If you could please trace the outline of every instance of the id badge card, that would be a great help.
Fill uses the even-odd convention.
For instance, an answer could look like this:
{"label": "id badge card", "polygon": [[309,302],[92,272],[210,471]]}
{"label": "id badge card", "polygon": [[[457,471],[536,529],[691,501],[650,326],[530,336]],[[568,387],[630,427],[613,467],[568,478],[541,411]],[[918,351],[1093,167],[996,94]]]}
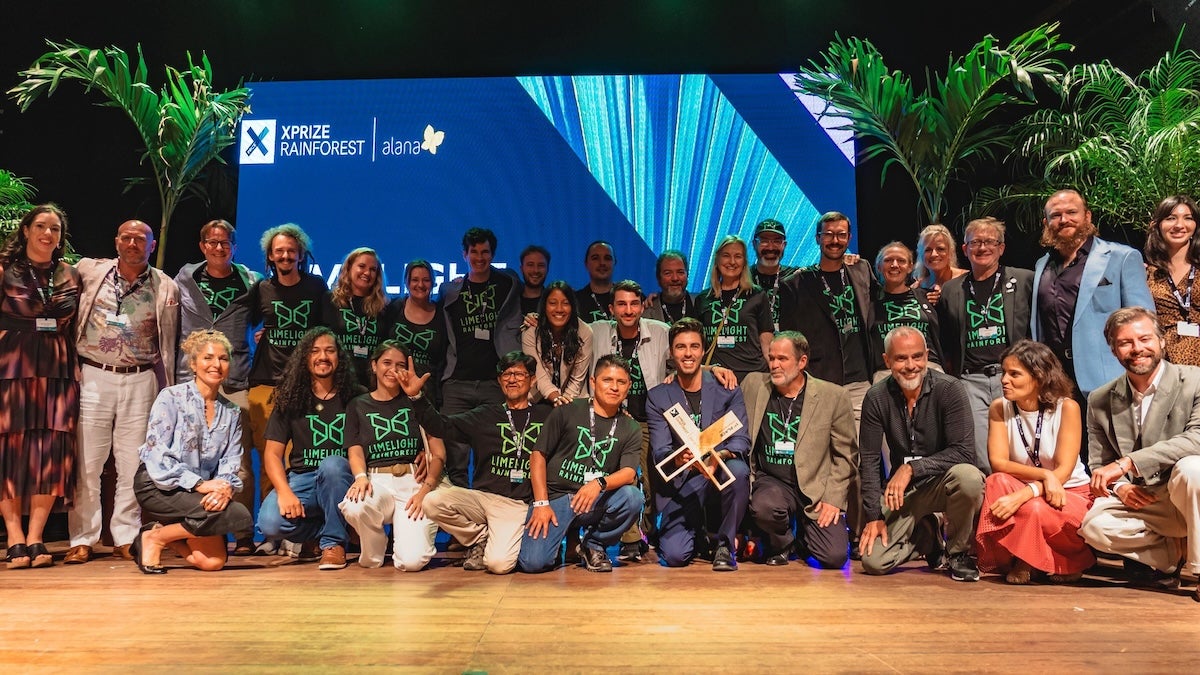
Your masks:
{"label": "id badge card", "polygon": [[520,483],[524,481],[527,476],[526,472],[518,469],[514,469],[509,471],[509,478],[512,483]]}
{"label": "id badge card", "polygon": [[490,340],[490,330],[488,329],[478,328],[474,330],[474,335],[475,339],[479,340],[484,341]]}
{"label": "id badge card", "polygon": [[584,483],[590,482],[605,475],[604,473],[597,471],[584,472]]}
{"label": "id badge card", "polygon": [[1179,321],[1176,325],[1178,335],[1182,337],[1200,337],[1200,323],[1197,323],[1185,321]]}
{"label": "id badge card", "polygon": [[979,328],[978,335],[980,339],[991,339],[996,337],[999,330],[997,326],[987,326],[989,327]]}
{"label": "id badge card", "polygon": [[726,335],[722,335],[717,338],[718,347],[723,348],[732,348],[736,346],[736,340],[735,336]]}
{"label": "id badge card", "polygon": [[793,441],[779,441],[774,443],[773,450],[773,454],[777,456],[783,456],[790,457],[794,456],[794,451],[795,445]]}
{"label": "id badge card", "polygon": [[352,350],[353,356],[357,358],[368,358],[370,354],[368,348],[365,346],[357,345],[353,345]]}
{"label": "id badge card", "polygon": [[118,314],[111,312],[106,312],[105,319],[106,325],[114,327],[125,328],[129,327],[129,319],[127,315],[123,314]]}
{"label": "id badge card", "polygon": [[35,326],[37,331],[42,332],[53,332],[57,330],[57,319],[40,317],[35,319]]}

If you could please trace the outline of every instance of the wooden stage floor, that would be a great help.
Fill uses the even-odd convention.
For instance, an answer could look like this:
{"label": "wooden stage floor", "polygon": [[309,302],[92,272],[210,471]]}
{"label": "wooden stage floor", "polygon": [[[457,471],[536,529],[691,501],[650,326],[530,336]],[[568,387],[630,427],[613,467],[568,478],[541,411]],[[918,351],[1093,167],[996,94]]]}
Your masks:
{"label": "wooden stage floor", "polygon": [[995,576],[973,584],[955,582],[915,561],[888,577],[865,577],[855,562],[842,571],[818,571],[796,563],[778,569],[744,562],[736,573],[715,574],[703,563],[671,571],[649,561],[619,567],[611,574],[594,574],[574,566],[543,575],[468,573],[437,559],[427,571],[408,575],[390,568],[319,571],[314,563],[267,567],[275,558],[234,558],[228,570],[208,574],[178,567],[162,577],[141,575],[132,563],[102,555],[84,566],[61,566],[65,541],[50,546],[59,559],[51,569],[0,571],[0,665],[6,673],[51,672],[269,672],[571,673],[575,672],[760,673],[1099,672],[1188,673],[1200,660],[1200,605],[1189,598],[1193,579],[1185,579],[1186,591],[1156,592],[1125,588],[1117,567],[1106,567],[1077,586],[1008,586]]}

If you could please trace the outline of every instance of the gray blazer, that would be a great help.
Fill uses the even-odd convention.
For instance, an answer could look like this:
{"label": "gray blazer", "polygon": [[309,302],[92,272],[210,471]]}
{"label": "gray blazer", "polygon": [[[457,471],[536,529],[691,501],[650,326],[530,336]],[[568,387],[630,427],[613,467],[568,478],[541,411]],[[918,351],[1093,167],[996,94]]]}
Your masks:
{"label": "gray blazer", "polygon": [[1089,464],[1093,471],[1124,456],[1131,457],[1139,477],[1134,482],[1154,486],[1167,482],[1176,462],[1184,457],[1200,454],[1200,367],[1177,365],[1163,360],[1164,371],[1144,424],[1141,449],[1134,451],[1136,432],[1132,411],[1133,399],[1127,377],[1123,375],[1093,391],[1088,399],[1087,420]]}

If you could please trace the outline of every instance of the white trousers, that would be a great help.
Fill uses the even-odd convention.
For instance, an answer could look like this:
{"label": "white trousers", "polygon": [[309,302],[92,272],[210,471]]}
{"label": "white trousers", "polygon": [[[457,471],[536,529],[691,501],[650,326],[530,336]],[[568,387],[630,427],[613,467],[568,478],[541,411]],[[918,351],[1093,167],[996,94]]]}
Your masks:
{"label": "white trousers", "polygon": [[426,513],[435,523],[458,540],[469,546],[486,537],[484,548],[484,562],[488,571],[495,574],[510,573],[516,566],[529,507],[525,502],[484,491],[453,487],[448,487],[431,492],[424,501]]}
{"label": "white trousers", "polygon": [[[434,555],[437,525],[427,517],[414,520],[407,515],[406,506],[410,498],[419,491],[420,486],[411,474],[399,476],[383,473],[368,473],[373,494],[360,501],[342,500],[338,506],[347,523],[359,533],[361,548],[359,565],[366,568],[382,567],[388,539],[383,527],[387,522],[392,525],[394,566],[399,570],[413,572],[423,569]],[[426,496],[426,503],[434,492]]]}

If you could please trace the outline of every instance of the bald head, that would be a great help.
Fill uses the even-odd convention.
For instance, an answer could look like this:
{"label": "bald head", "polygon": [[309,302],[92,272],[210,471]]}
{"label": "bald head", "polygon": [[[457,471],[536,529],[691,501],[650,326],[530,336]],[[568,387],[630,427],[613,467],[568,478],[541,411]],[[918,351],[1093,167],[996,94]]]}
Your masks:
{"label": "bald head", "polygon": [[137,220],[127,220],[119,226],[115,240],[118,257],[119,265],[127,270],[139,272],[147,266],[150,258],[156,247],[153,230],[144,222]]}

